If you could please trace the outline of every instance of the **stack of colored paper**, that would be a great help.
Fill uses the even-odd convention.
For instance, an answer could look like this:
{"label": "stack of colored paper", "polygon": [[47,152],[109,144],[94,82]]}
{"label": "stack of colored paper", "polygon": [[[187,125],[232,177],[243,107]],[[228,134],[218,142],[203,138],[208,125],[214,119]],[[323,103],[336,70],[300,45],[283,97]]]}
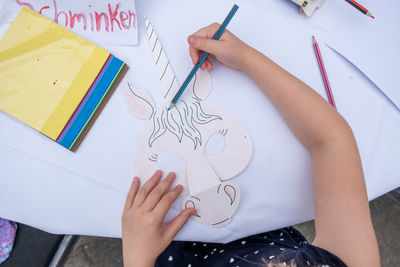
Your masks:
{"label": "stack of colored paper", "polygon": [[0,109],[32,127],[72,151],[76,149],[113,90],[117,85],[127,68],[125,64],[105,50],[93,44],[55,23],[29,9],[24,7],[10,26],[0,41]]}

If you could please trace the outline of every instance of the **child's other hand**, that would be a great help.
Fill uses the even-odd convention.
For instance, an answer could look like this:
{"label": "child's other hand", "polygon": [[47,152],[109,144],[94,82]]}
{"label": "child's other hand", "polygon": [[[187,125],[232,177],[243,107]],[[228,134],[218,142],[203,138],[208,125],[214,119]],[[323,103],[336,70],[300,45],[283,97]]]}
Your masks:
{"label": "child's other hand", "polygon": [[[230,68],[237,70],[243,70],[243,60],[245,56],[244,52],[250,48],[250,47],[243,42],[233,34],[227,30],[224,31],[219,40],[213,40],[212,37],[218,29],[220,25],[218,23],[214,23],[201,29],[192,35],[188,37],[189,51],[193,64],[197,63],[202,52],[205,51],[216,57],[217,59]],[[211,70],[214,68],[209,55],[200,68]]]}
{"label": "child's other hand", "polygon": [[122,236],[124,263],[125,267],[132,266],[138,267],[145,266],[153,266],[156,259],[161,253],[170,243],[178,232],[185,224],[191,215],[195,213],[195,209],[185,209],[169,223],[165,223],[164,219],[172,204],[178,197],[182,191],[183,187],[179,185],[172,190],[167,192],[176,176],[174,173],[170,173],[163,181],[159,183],[162,175],[162,171],[157,171],[143,186],[138,192],[140,180],[136,176],[133,181],[127,197],[122,217]]}

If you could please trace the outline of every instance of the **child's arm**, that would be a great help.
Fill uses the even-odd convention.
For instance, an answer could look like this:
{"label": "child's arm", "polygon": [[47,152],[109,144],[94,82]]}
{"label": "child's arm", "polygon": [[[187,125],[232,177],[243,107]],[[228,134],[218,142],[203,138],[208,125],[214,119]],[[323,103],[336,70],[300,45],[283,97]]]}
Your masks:
{"label": "child's arm", "polygon": [[122,217],[122,236],[124,267],[147,267],[154,266],[154,263],[157,258],[171,242],[179,230],[182,228],[189,218],[195,211],[195,209],[185,209],[169,223],[165,223],[164,219],[172,204],[176,200],[183,189],[181,185],[176,186],[175,188],[168,192],[171,185],[175,178],[175,174],[171,173],[161,182],[159,183],[162,175],[162,171],[158,171],[139,189],[139,180],[136,176],[133,181],[127,197]]}
{"label": "child's arm", "polygon": [[[197,61],[201,50],[207,51],[227,66],[244,71],[252,78],[280,112],[296,136],[310,151],[312,155],[314,190],[316,237],[313,244],[328,250],[342,258],[344,262],[351,266],[380,266],[379,254],[375,235],[371,221],[363,173],[358,149],[351,129],[343,117],[332,108],[329,103],[307,85],[283,69],[261,53],[251,48],[238,39],[227,30],[218,41],[208,39],[218,29],[218,24],[212,24],[189,37],[190,51],[193,62]],[[211,70],[213,66],[211,61],[207,60],[203,66]]]}

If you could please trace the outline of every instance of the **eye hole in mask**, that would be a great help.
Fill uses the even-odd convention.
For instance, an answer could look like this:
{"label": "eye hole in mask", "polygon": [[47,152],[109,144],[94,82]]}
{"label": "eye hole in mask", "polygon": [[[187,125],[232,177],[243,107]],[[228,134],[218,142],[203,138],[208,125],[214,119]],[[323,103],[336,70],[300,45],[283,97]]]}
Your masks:
{"label": "eye hole in mask", "polygon": [[217,155],[223,151],[225,144],[225,135],[227,131],[228,130],[220,130],[220,131],[213,134],[209,137],[205,146],[204,151],[205,155],[209,156],[213,156]]}
{"label": "eye hole in mask", "polygon": [[163,152],[159,154],[157,158],[157,161],[160,167],[165,173],[172,172],[176,172],[183,167],[184,160],[182,159],[178,156],[172,153],[168,152]]}

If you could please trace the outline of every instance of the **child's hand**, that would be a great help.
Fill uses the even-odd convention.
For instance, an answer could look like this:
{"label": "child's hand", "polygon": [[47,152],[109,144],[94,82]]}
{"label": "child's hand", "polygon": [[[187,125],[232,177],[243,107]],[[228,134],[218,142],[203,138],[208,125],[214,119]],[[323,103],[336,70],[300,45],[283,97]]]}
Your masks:
{"label": "child's hand", "polygon": [[140,180],[135,176],[127,197],[122,217],[122,235],[124,263],[125,267],[132,266],[136,267],[147,266],[153,266],[156,259],[161,253],[170,243],[178,232],[185,224],[191,215],[195,213],[195,209],[185,209],[168,224],[163,221],[173,202],[177,199],[183,188],[180,184],[168,193],[167,191],[177,175],[171,173],[160,183],[158,183],[162,175],[162,171],[157,171],[143,186],[138,192]]}
{"label": "child's hand", "polygon": [[[197,63],[202,52],[204,51],[208,52],[224,64],[229,67],[236,70],[243,70],[243,61],[245,57],[245,52],[251,48],[226,29],[218,41],[211,39],[220,26],[218,23],[214,23],[201,29],[192,35],[188,37],[189,51],[193,64]],[[206,68],[211,71],[213,69],[213,65],[210,59],[209,55],[200,68]]]}

